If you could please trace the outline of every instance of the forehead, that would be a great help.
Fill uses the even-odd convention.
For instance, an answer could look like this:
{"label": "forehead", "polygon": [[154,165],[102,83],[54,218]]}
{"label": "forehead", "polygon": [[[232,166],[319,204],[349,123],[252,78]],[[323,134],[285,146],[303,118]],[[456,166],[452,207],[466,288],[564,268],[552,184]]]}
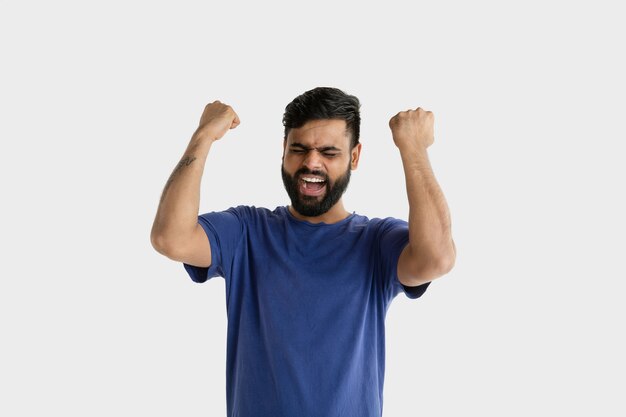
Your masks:
{"label": "forehead", "polygon": [[339,119],[322,119],[320,120],[312,120],[307,122],[302,126],[298,128],[294,128],[290,129],[287,139],[288,144],[296,142],[312,147],[327,146],[344,147],[348,146],[349,134],[346,129],[347,127],[345,120]]}

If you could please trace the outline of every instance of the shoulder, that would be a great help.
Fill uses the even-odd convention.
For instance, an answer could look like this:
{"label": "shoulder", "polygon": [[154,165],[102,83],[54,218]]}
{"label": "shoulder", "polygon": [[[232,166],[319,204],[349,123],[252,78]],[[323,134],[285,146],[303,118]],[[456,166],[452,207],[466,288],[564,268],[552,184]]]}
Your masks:
{"label": "shoulder", "polygon": [[365,220],[360,223],[364,225],[373,231],[377,233],[385,233],[397,229],[401,229],[405,228],[408,229],[408,222],[404,220],[392,217],[379,218],[375,218],[369,219],[367,217],[361,216]]}
{"label": "shoulder", "polygon": [[224,225],[232,228],[238,225],[243,229],[248,225],[255,223],[259,219],[267,216],[271,213],[268,209],[251,206],[240,205],[231,207],[225,210],[208,212],[199,215],[199,221],[216,226]]}
{"label": "shoulder", "polygon": [[251,219],[270,216],[273,213],[269,209],[261,207],[242,205],[238,206],[234,206],[229,208],[225,211],[237,216],[241,219]]}
{"label": "shoulder", "polygon": [[263,229],[270,228],[280,222],[284,222],[285,214],[280,206],[273,210],[263,207],[250,206],[246,205],[240,205],[238,206],[231,207],[223,212],[237,219],[244,229],[247,228],[254,229],[258,227]]}
{"label": "shoulder", "polygon": [[357,232],[360,236],[360,238],[373,244],[378,245],[387,240],[392,236],[402,238],[405,234],[408,238],[408,223],[404,220],[391,217],[381,218],[376,217],[371,219],[362,215],[354,214],[349,225],[348,232]]}

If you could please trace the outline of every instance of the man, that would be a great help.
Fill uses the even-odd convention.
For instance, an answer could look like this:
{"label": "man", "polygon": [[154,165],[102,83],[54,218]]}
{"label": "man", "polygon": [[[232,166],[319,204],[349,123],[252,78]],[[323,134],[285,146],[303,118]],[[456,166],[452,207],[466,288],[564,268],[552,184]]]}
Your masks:
{"label": "man", "polygon": [[389,122],[394,142],[402,157],[410,206],[409,223],[394,218],[372,219],[345,210],[341,197],[348,185],[351,171],[357,168],[361,151],[359,99],[334,88],[316,88],[296,97],[286,108],[283,120],[285,131],[281,172],[292,205],[272,210],[241,206],[198,216],[201,175],[211,146],[241,122],[232,107],[216,101],[206,106],[185,154],[165,186],[150,238],[155,249],[173,260],[180,261],[196,283],[221,275],[226,281],[228,326],[227,355],[227,408],[229,416],[365,417],[382,415],[384,370],[384,318],[390,302],[401,290],[410,298],[419,298],[433,280],[451,271],[456,257],[446,202],[430,167],[426,148],[433,143],[433,113],[419,109],[397,113]]}

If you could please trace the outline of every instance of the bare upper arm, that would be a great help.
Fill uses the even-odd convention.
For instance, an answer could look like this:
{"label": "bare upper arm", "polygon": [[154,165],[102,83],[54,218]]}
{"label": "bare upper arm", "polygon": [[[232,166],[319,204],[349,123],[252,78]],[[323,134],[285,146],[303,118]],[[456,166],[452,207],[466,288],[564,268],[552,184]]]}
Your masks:
{"label": "bare upper arm", "polygon": [[430,257],[426,254],[419,253],[419,256],[413,253],[408,243],[403,250],[398,260],[397,271],[399,281],[406,286],[418,286],[431,281],[447,273],[438,268],[438,264],[434,261],[435,257]]}
{"label": "bare upper arm", "polygon": [[210,242],[206,233],[200,224],[196,224],[196,226],[191,234],[183,241],[175,245],[168,250],[161,252],[171,259],[191,265],[202,267],[209,267],[212,263]]}

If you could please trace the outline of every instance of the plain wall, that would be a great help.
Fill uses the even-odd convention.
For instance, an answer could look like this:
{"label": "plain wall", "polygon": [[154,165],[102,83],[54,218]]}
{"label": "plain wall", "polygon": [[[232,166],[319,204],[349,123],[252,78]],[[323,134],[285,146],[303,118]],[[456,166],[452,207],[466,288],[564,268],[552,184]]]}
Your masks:
{"label": "plain wall", "polygon": [[225,416],[226,315],[223,279],[194,285],[181,265],[156,253],[148,239],[162,189],[186,147],[206,104],[217,99],[234,106],[242,123],[212,148],[202,182],[201,213],[246,204],[272,208],[289,203],[280,178],[284,106],[300,93],[317,86],[334,86],[361,98],[363,155],[345,197],[346,209],[371,217],[392,216],[407,219],[408,207],[400,159],[387,123],[397,112],[419,106],[435,114],[435,143],[429,149],[431,165],[449,204],[458,256],[453,271],[434,282],[422,298],[411,301],[402,294],[393,301],[387,317],[387,364],[384,416],[624,415],[624,290],[625,267],[620,260],[624,247],[624,106],[623,18],[611,1],[590,4],[554,2],[389,2],[373,5],[351,2],[108,2],[5,2],[0,2],[0,114],[2,199],[0,285],[0,414],[8,416],[64,415],[69,416]]}

